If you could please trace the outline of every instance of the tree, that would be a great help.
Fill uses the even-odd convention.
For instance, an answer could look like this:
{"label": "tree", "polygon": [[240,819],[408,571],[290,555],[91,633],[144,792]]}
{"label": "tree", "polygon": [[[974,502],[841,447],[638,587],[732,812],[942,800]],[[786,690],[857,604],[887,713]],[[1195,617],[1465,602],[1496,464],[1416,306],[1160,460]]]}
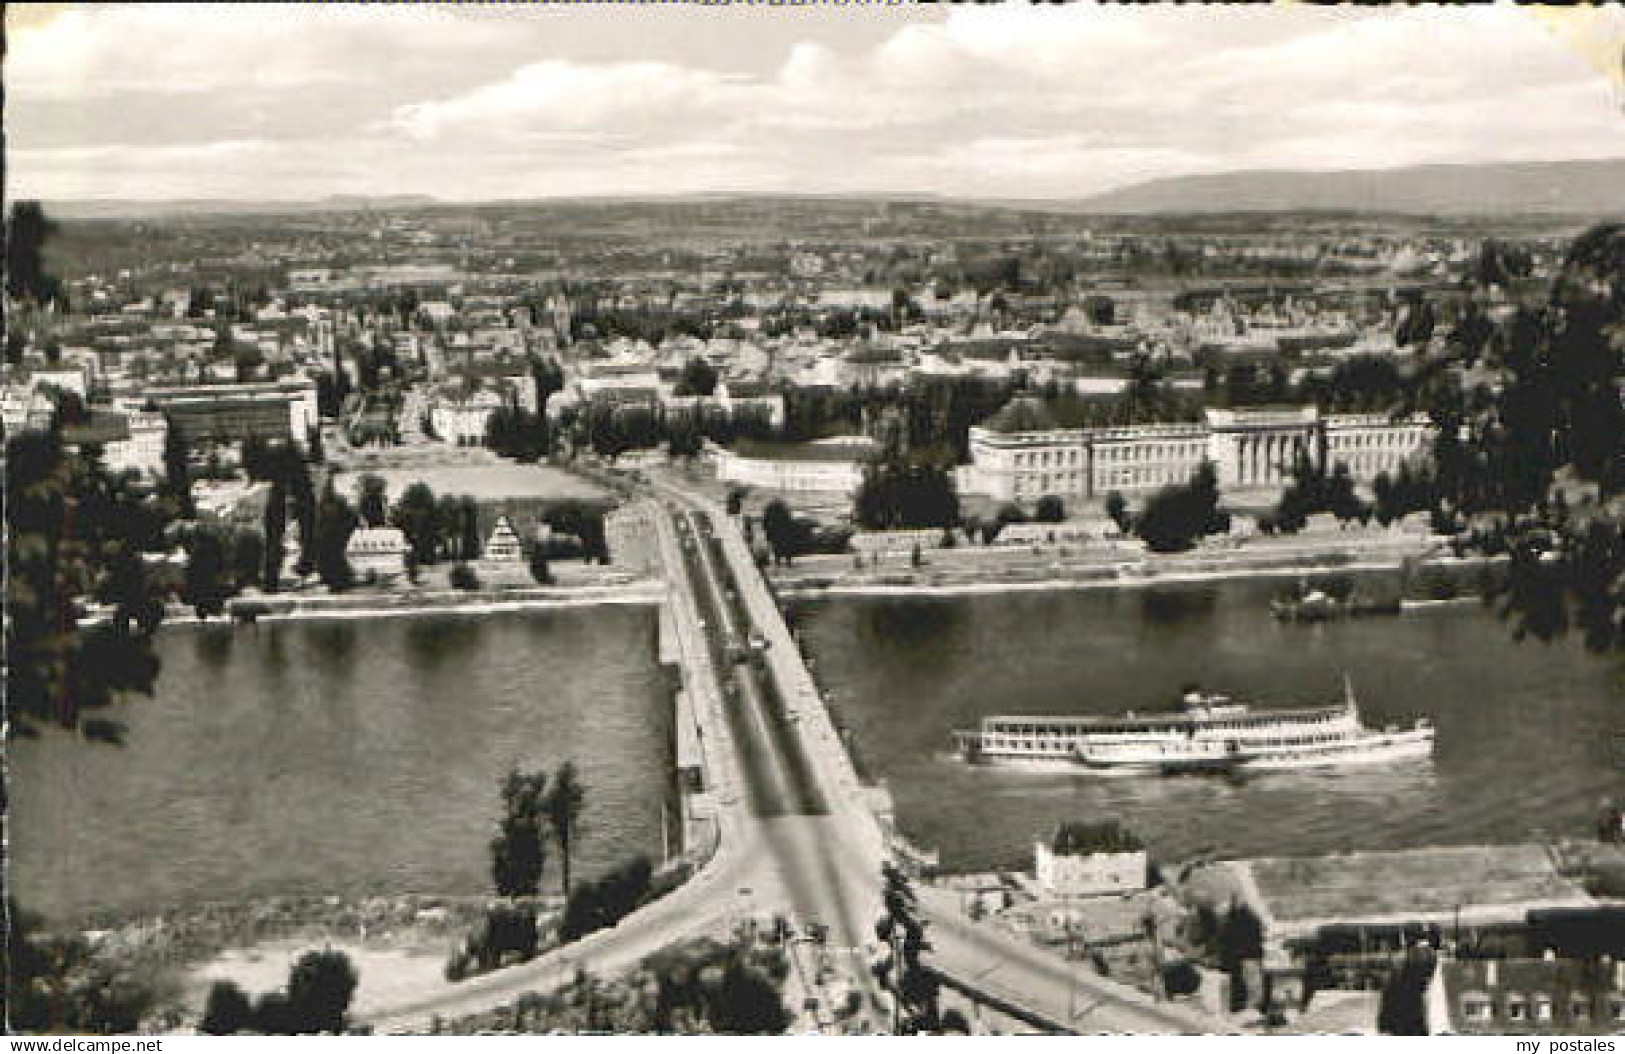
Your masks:
{"label": "tree", "polygon": [[479,559],[481,553],[481,544],[476,504],[472,497],[464,496],[459,503],[459,517],[461,536],[459,552],[463,560]]}
{"label": "tree", "polygon": [[324,489],[317,513],[315,548],[316,570],[321,580],[330,590],[341,591],[353,585],[354,577],[347,558],[348,543],[358,523],[356,515],[344,498],[338,494],[330,478]]}
{"label": "tree", "polygon": [[[111,476],[89,450],[76,455],[65,448],[55,420],[47,429],[26,431],[7,440],[5,461],[7,702],[12,734],[29,734],[44,722],[105,739],[118,738],[118,724],[86,715],[130,691],[151,695],[160,664],[150,642],[163,618],[165,590],[149,571],[141,554],[166,550],[165,531],[172,519],[172,507],[129,474]],[[81,602],[92,598],[108,606],[110,617],[93,625],[80,626]]]}
{"label": "tree", "polygon": [[781,499],[773,499],[764,509],[762,515],[762,529],[772,550],[776,562],[788,564],[792,562],[794,556],[793,543],[795,529],[793,517],[786,503]]}
{"label": "tree", "polygon": [[853,518],[861,527],[871,530],[886,530],[953,527],[958,525],[960,513],[959,503],[950,472],[941,465],[909,461],[895,448],[891,448],[876,461],[865,467],[862,480],[853,498]]}
{"label": "tree", "polygon": [[1037,523],[1060,523],[1064,521],[1066,516],[1063,501],[1056,495],[1045,495],[1039,499],[1036,508],[1034,518]]}
{"label": "tree", "polygon": [[228,570],[226,549],[222,538],[214,529],[199,528],[192,531],[187,542],[187,561],[184,578],[183,597],[201,619],[220,614],[224,611],[225,600],[234,592]]}
{"label": "tree", "polygon": [[1262,922],[1254,911],[1244,903],[1233,903],[1219,924],[1215,939],[1220,967],[1232,977],[1231,1011],[1238,1010],[1247,1005],[1248,995],[1244,982],[1244,963],[1262,959],[1264,932]]}
{"label": "tree", "polygon": [[1428,389],[1426,408],[1437,429],[1432,461],[1438,490],[1434,525],[1456,532],[1460,550],[1509,556],[1508,573],[1495,598],[1503,615],[1513,620],[1516,634],[1548,639],[1576,628],[1589,648],[1607,652],[1625,647],[1625,506],[1625,407],[1618,398],[1625,365],[1625,224],[1602,224],[1582,233],[1570,246],[1542,308],[1517,310],[1486,345],[1485,364],[1499,372],[1494,388],[1465,393],[1443,384]]}
{"label": "tree", "polygon": [[387,504],[388,488],[387,481],[382,477],[375,474],[365,474],[360,479],[357,486],[357,511],[367,526],[374,528],[385,526],[388,518]]}
{"label": "tree", "polygon": [[1204,460],[1187,484],[1164,487],[1151,496],[1135,525],[1136,532],[1153,552],[1178,552],[1191,549],[1200,537],[1229,530],[1229,516],[1220,510],[1216,473],[1212,463]]}
{"label": "tree", "polygon": [[679,396],[696,396],[709,397],[714,393],[719,379],[715,369],[705,358],[695,357],[690,359],[685,363],[674,393]]}
{"label": "tree", "polygon": [[1132,520],[1128,513],[1127,501],[1121,492],[1114,490],[1105,495],[1105,512],[1122,533],[1126,534],[1130,533],[1132,526]]}
{"label": "tree", "polygon": [[255,347],[237,349],[233,354],[234,374],[237,383],[245,383],[253,381],[257,377],[265,362],[264,355]]}
{"label": "tree", "polygon": [[439,542],[441,531],[438,506],[432,490],[424,483],[416,482],[408,486],[391,512],[390,522],[402,530],[411,548],[411,558],[418,565],[434,564],[439,557]]}
{"label": "tree", "polygon": [[704,437],[690,415],[684,414],[669,419],[667,425],[667,451],[669,456],[675,458],[690,458],[698,455],[702,450]]}
{"label": "tree", "polygon": [[537,585],[554,585],[555,579],[551,571],[545,548],[537,542],[530,547],[528,559],[530,572]]}
{"label": "tree", "polygon": [[156,1001],[156,993],[150,981],[139,974],[113,970],[97,960],[89,944],[82,936],[56,937],[37,935],[37,919],[8,900],[4,921],[6,944],[6,1031],[13,1033],[65,1033],[115,1034],[135,1032]]}
{"label": "tree", "polygon": [[252,1029],[255,1024],[253,1008],[247,996],[237,984],[228,980],[216,980],[210,988],[199,1027],[201,1033],[213,1035],[231,1035]]}
{"label": "tree", "polygon": [[284,545],[287,517],[287,486],[283,480],[277,479],[271,484],[264,512],[264,565],[261,580],[266,590],[273,593],[278,591],[285,554]]}
{"label": "tree", "polygon": [[286,988],[289,1014],[298,1034],[325,1033],[341,1034],[346,1026],[347,1011],[358,981],[356,973],[348,957],[340,950],[308,951],[292,966]]}
{"label": "tree", "polygon": [[653,869],[648,857],[640,855],[593,882],[578,884],[571,892],[559,925],[561,941],[572,941],[594,931],[612,926],[644,902],[649,890]]}
{"label": "tree", "polygon": [[735,957],[724,969],[718,994],[711,1017],[711,1024],[719,1033],[727,1035],[782,1035],[791,1022],[791,1016],[784,1006],[777,984],[749,964]]}
{"label": "tree", "polygon": [[499,830],[491,845],[494,887],[500,896],[533,896],[538,892],[545,862],[545,826],[547,821],[543,803],[546,795],[547,778],[545,773],[524,774],[515,769],[509,773],[502,787],[504,814],[499,823]]}
{"label": "tree", "polygon": [[452,568],[448,578],[450,584],[453,588],[470,592],[480,589],[482,584],[477,573],[469,564],[459,561]]}
{"label": "tree", "polygon": [[38,201],[14,201],[6,228],[6,292],[13,300],[44,304],[61,300],[61,282],[45,270],[44,247],[57,230],[57,224],[48,218]]}
{"label": "tree", "polygon": [[237,530],[231,535],[229,563],[230,577],[236,589],[262,583],[264,567],[266,561],[264,537],[254,530]]}
{"label": "tree", "polygon": [[585,792],[572,761],[566,761],[557,772],[542,802],[542,807],[560,853],[562,891],[568,896],[571,886],[572,845],[576,835],[584,802]]}
{"label": "tree", "polygon": [[166,491],[176,503],[179,517],[190,518],[195,514],[192,500],[189,445],[183,430],[174,419],[170,417],[165,434],[162,455]]}
{"label": "tree", "polygon": [[882,913],[875,925],[876,937],[890,948],[890,956],[875,965],[876,978],[891,992],[896,1001],[898,1033],[906,1035],[937,1031],[941,1024],[939,1001],[940,982],[921,963],[921,954],[931,949],[919,911],[917,898],[907,877],[896,865],[889,862],[883,865]]}

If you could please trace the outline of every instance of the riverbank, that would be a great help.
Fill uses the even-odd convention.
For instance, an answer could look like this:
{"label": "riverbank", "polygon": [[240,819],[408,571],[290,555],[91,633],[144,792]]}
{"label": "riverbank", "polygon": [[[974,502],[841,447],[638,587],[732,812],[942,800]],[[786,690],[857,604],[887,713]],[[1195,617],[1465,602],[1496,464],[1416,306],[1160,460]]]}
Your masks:
{"label": "riverbank", "polygon": [[[1354,554],[1341,552],[1312,555],[1247,554],[1242,558],[1218,556],[1197,559],[1153,557],[1130,563],[1015,568],[1003,567],[936,569],[929,567],[880,575],[811,576],[780,573],[773,578],[776,595],[787,600],[820,596],[943,596],[1095,589],[1128,589],[1167,584],[1298,577],[1339,573],[1396,572],[1408,567],[1448,569],[1452,572],[1475,570],[1490,561],[1406,552]],[[1427,601],[1410,601],[1406,607],[1419,606]],[[1429,599],[1456,602],[1457,597]]]}
{"label": "riverbank", "polygon": [[[640,579],[623,584],[490,590],[387,593],[301,595],[269,594],[234,598],[228,602],[224,619],[244,621],[298,619],[378,618],[423,615],[464,614],[621,604],[652,605],[660,603],[666,593],[664,583],[653,579]],[[201,622],[189,607],[170,610],[165,622]]]}
{"label": "riverbank", "polygon": [[[89,928],[50,931],[81,934],[88,943],[97,968],[109,976],[125,978],[150,990],[155,1001],[145,1017],[147,1029],[171,1031],[195,1024],[213,981],[230,980],[252,995],[282,987],[291,963],[306,951],[324,948],[345,952],[361,978],[354,1006],[389,1005],[399,991],[441,979],[447,956],[485,916],[494,897],[405,894],[354,898],[334,896],[274,896],[236,902],[203,903],[111,921],[104,919]],[[537,898],[543,912],[556,912],[560,898]]]}

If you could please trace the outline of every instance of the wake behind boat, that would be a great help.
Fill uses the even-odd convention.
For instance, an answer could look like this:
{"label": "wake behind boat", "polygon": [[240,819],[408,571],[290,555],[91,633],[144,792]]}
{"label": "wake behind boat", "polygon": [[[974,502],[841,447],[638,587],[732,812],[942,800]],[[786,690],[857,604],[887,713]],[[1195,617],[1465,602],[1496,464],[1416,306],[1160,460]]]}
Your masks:
{"label": "wake behind boat", "polygon": [[1317,708],[1255,711],[1222,695],[1186,690],[1179,712],[1113,717],[1061,717],[995,716],[982,719],[978,730],[954,732],[955,747],[970,762],[1117,774],[1165,775],[1273,771],[1370,764],[1431,755],[1435,730],[1425,718],[1408,728],[1371,729],[1362,725],[1351,685],[1345,680],[1344,702]]}

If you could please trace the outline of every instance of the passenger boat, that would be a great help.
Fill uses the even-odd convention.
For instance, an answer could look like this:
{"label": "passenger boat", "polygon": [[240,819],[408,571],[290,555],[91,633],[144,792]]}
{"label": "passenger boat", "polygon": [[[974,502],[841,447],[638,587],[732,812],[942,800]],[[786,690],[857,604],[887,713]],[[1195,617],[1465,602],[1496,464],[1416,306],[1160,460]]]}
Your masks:
{"label": "passenger boat", "polygon": [[1179,711],[1117,717],[1055,717],[995,716],[984,718],[976,730],[954,732],[955,747],[971,762],[1115,774],[1168,775],[1274,771],[1370,764],[1431,755],[1435,732],[1429,720],[1420,719],[1409,727],[1366,728],[1361,722],[1352,687],[1345,678],[1345,698],[1340,704],[1302,709],[1256,710],[1222,695],[1187,689]]}

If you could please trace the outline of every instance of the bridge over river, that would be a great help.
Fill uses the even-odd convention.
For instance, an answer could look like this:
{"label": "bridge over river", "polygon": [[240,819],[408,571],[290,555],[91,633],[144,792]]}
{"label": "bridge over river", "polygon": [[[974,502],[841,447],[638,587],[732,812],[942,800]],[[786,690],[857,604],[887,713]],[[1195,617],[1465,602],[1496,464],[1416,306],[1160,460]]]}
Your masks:
{"label": "bridge over river", "polygon": [[[873,924],[880,911],[882,864],[903,855],[885,793],[860,781],[810,674],[738,527],[715,504],[658,479],[639,507],[655,535],[668,589],[663,620],[684,679],[679,712],[679,749],[699,767],[701,787],[685,801],[685,827],[702,862],[688,883],[618,924],[529,962],[438,990],[373,1017],[376,1031],[423,1031],[433,1016],[455,1016],[500,1006],[525,992],[560,984],[578,969],[612,973],[677,940],[721,931],[740,919],[782,915],[823,928],[828,958],[840,987],[860,993],[862,1007],[846,1025],[882,1032],[890,1026],[889,996],[879,990],[868,966],[877,950]],[[947,986],[1040,1030],[1057,1032],[1198,1033],[1221,1031],[1224,1025],[1188,1006],[1165,1003],[1122,984],[1084,973],[1078,965],[961,914],[956,895],[923,884],[916,890],[932,948],[926,961]]]}

